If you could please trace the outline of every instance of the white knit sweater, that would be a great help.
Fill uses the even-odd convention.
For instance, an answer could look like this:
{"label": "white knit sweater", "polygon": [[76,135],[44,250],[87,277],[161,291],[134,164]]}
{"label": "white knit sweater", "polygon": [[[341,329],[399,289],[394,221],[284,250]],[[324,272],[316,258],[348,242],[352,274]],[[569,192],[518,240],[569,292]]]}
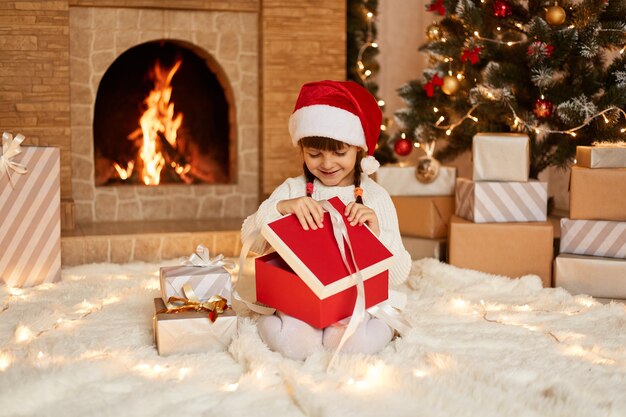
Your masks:
{"label": "white knit sweater", "polygon": [[[405,249],[401,240],[396,211],[391,199],[386,190],[364,174],[361,183],[364,204],[374,211],[378,219],[380,230],[379,240],[391,251],[395,258],[395,262],[389,272],[390,283],[394,285],[402,284],[408,276],[411,268],[411,259],[409,254]],[[303,175],[296,178],[290,178],[274,190],[270,197],[261,204],[257,212],[249,216],[243,223],[241,234],[243,241],[253,236],[263,225],[282,217],[276,208],[278,201],[305,196],[305,189],[306,181]],[[354,200],[354,185],[344,186],[325,186],[320,181],[315,180],[312,198],[319,201],[329,199],[336,196],[346,205]],[[269,247],[268,243],[260,236],[252,247],[253,252],[264,253]]]}

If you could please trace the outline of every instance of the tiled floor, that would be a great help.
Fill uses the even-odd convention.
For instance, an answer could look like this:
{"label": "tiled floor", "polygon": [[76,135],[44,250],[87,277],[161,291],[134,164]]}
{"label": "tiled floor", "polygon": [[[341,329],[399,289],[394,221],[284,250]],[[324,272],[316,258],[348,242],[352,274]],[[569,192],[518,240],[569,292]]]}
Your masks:
{"label": "tiled floor", "polygon": [[222,219],[218,220],[201,220],[179,221],[97,223],[79,225],[72,231],[64,231],[61,238],[62,252],[62,264],[67,266],[102,262],[123,263],[133,261],[151,262],[176,258],[182,256],[187,256],[193,253],[198,244],[203,244],[208,247],[212,257],[220,253],[226,256],[238,256],[241,247],[240,238],[240,230],[243,219]]}

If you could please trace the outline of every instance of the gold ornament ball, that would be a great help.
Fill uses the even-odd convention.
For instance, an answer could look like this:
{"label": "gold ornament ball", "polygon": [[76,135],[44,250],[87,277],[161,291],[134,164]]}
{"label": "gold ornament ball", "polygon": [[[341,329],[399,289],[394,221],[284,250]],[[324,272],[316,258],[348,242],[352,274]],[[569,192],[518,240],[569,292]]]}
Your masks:
{"label": "gold ornament ball", "polygon": [[440,164],[438,160],[430,156],[423,156],[418,159],[415,174],[417,180],[422,183],[427,184],[433,182],[437,178],[440,168]]}
{"label": "gold ornament ball", "polygon": [[437,24],[433,23],[427,27],[427,31],[426,32],[427,36],[430,41],[437,41],[441,39],[442,37],[442,31],[441,27]]}
{"label": "gold ornament ball", "polygon": [[444,77],[443,84],[441,88],[441,89],[445,94],[450,95],[454,94],[459,90],[460,86],[460,82],[456,76],[448,75]]}
{"label": "gold ornament ball", "polygon": [[566,13],[564,9],[557,5],[553,5],[555,6],[548,7],[546,11],[546,21],[551,25],[557,26],[563,24],[566,19]]}

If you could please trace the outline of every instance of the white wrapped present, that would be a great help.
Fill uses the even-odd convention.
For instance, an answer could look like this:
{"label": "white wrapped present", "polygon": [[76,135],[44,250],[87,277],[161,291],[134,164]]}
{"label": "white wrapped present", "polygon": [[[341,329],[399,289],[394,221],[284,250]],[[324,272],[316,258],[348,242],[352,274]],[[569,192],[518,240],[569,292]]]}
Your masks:
{"label": "white wrapped present", "polygon": [[618,144],[603,143],[593,146],[577,146],[576,151],[576,165],[589,168],[626,168],[626,142],[622,142]]}
{"label": "white wrapped present", "polygon": [[380,167],[376,174],[376,181],[392,196],[445,196],[454,194],[456,175],[456,168],[440,166],[438,175],[431,183],[425,184],[418,181],[415,175],[416,168],[414,165],[394,164],[388,164]]}
{"label": "white wrapped present", "polygon": [[529,138],[526,134],[503,133],[479,133],[474,136],[473,141],[472,153],[473,161],[473,177],[474,181],[508,181],[523,182],[528,181],[529,176],[530,162]]}

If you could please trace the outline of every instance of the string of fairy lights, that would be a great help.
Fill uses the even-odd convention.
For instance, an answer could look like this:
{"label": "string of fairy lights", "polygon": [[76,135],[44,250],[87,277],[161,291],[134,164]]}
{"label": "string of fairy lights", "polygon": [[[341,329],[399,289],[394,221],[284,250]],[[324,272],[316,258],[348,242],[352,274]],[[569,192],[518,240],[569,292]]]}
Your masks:
{"label": "string of fairy lights", "polygon": [[[596,119],[602,117],[605,123],[611,123],[607,115],[618,113],[626,119],[626,112],[621,108],[614,106],[608,107],[588,117],[579,125],[562,130],[546,128],[542,125],[530,123],[519,116],[512,105],[507,102],[506,104],[511,113],[513,129],[531,131],[537,134],[561,134],[576,137],[578,131],[589,125]],[[482,36],[478,30],[468,31],[471,35],[466,41],[465,45],[480,45],[481,42],[495,44],[510,47],[533,42],[526,34],[528,28],[521,23],[515,21],[514,25],[521,33],[524,39],[516,40],[504,40]],[[442,56],[438,58],[449,65],[442,89],[446,95],[453,95],[460,87],[460,83],[465,77],[463,68],[454,74],[452,67],[455,58],[448,56]],[[480,121],[472,114],[478,107],[485,103],[476,103],[466,113],[455,121],[449,120],[449,124],[443,124],[446,120],[445,115],[440,115],[434,123],[434,127],[444,131],[447,136],[451,135],[455,128],[459,127],[465,120]],[[566,13],[555,0],[554,5],[546,9],[546,21],[552,25],[560,25],[565,21]],[[437,23],[433,23],[427,29],[426,34],[430,41],[447,42],[444,32]],[[486,90],[483,96],[492,102],[497,98],[493,91],[489,91],[489,86],[482,86]],[[625,32],[619,29],[600,28],[599,32]],[[502,26],[497,26],[496,31],[500,34],[504,32]],[[572,24],[560,30],[570,30],[576,27]],[[439,108],[433,106],[432,111],[436,114],[441,112]],[[618,52],[623,55],[626,51],[626,45]],[[621,128],[620,132],[625,134],[626,128]],[[414,145],[419,148],[419,141]],[[545,99],[542,93],[541,100]],[[482,4],[486,0],[481,0]]]}
{"label": "string of fairy lights", "polygon": [[[374,74],[372,69],[368,67],[364,60],[364,57],[367,50],[372,49],[378,49],[379,45],[375,37],[373,28],[376,19],[376,15],[370,9],[368,0],[364,0],[362,3],[362,9],[364,14],[366,31],[365,32],[365,39],[363,43],[359,48],[356,63],[356,72],[364,86],[365,84],[372,81]],[[383,118],[383,122],[381,124],[381,131],[386,131],[390,122],[387,118]],[[379,107],[384,114],[385,100],[380,99],[377,102]]]}
{"label": "string of fairy lights", "polygon": [[[103,312],[111,305],[127,302],[129,298],[136,298],[138,286],[147,292],[158,290],[159,282],[156,271],[140,279],[126,275],[110,275],[104,280],[131,280],[137,284],[122,288],[118,292],[99,299],[84,300],[73,307],[71,312],[59,314],[57,319],[51,319],[54,324],[41,330],[34,330],[26,324],[17,324],[13,339],[0,349],[0,372],[5,372],[17,362],[26,361],[40,369],[48,366],[98,358],[112,360],[144,378],[181,381],[194,374],[195,369],[190,366],[178,366],[158,357],[137,359],[130,355],[121,355],[110,349],[100,350],[96,347],[85,350],[77,356],[68,357],[58,352],[48,352],[43,349],[44,343],[34,345],[34,341],[52,332],[76,329],[84,319],[93,314]],[[528,304],[508,303],[486,300],[475,301],[452,294],[440,301],[441,307],[446,308],[449,314],[475,318],[495,325],[520,327],[532,333],[543,334],[564,348],[558,351],[565,355],[573,354],[595,363],[610,364],[614,362],[610,358],[601,356],[595,351],[571,342],[567,332],[552,330],[532,319],[526,320],[530,313],[555,313]],[[332,382],[340,389],[353,390],[368,390],[389,387],[387,378],[389,365],[381,360],[349,370],[348,375]],[[301,406],[293,390],[294,384],[307,381],[292,381],[293,376],[272,369],[262,361],[252,361],[247,364],[247,371],[230,381],[223,381],[220,390],[226,392],[236,392],[242,385],[251,384],[273,383],[273,376],[278,372],[283,379],[288,393],[297,406]],[[10,288],[1,313],[9,311],[13,303],[26,301],[54,288],[59,284],[44,284],[38,287],[28,289]],[[571,305],[557,313],[569,316],[581,314],[600,305],[589,296],[574,296]],[[444,363],[410,367],[405,371],[420,379],[435,375],[448,369]],[[64,279],[68,282],[83,280],[84,276],[67,275]],[[440,357],[446,357],[446,352],[439,352]],[[101,285],[103,277],[97,277]]]}

